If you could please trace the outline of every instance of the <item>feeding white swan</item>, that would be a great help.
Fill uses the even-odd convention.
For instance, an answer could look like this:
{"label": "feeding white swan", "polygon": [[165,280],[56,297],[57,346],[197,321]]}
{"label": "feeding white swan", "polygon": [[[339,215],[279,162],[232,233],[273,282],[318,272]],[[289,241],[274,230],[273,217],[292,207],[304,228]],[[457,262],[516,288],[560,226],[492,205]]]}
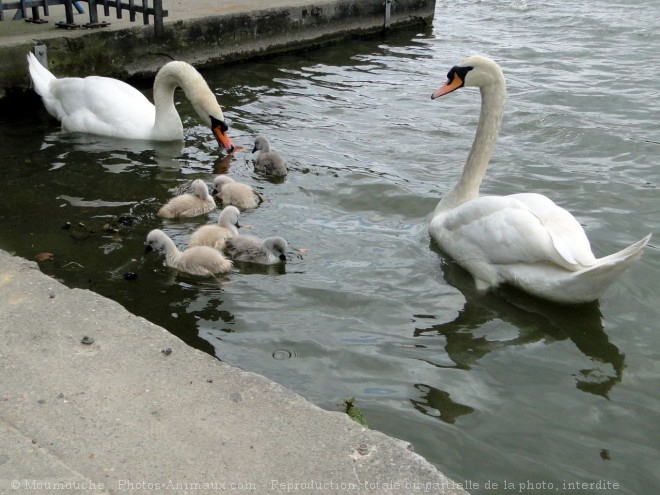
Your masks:
{"label": "feeding white swan", "polygon": [[86,133],[135,140],[172,141],[184,139],[183,124],[174,104],[174,90],[181,86],[202,121],[210,127],[220,146],[229,151],[233,151],[234,147],[227,133],[228,129],[220,106],[205,80],[193,66],[181,61],[172,61],[163,66],[156,75],[153,88],[155,106],[138,90],[120,80],[98,76],[57,78],[37,60],[33,53],[28,53],[29,70],[35,91],[40,95],[49,114],[59,120],[65,131]]}
{"label": "feeding white swan", "polygon": [[147,236],[147,244],[145,249],[145,253],[152,251],[164,251],[167,265],[172,268],[192,275],[205,276],[211,276],[231,271],[233,264],[230,260],[226,259],[219,251],[207,246],[201,246],[189,247],[182,252],[178,250],[173,240],[169,237],[161,229],[154,229]]}
{"label": "feeding white swan", "polygon": [[210,194],[207,186],[202,179],[197,179],[192,182],[191,187],[193,192],[179,195],[172,198],[158,210],[158,215],[164,218],[176,219],[177,218],[186,218],[198,216],[209,212],[216,208],[216,202]]}
{"label": "feeding white swan", "polygon": [[227,206],[221,212],[216,224],[203,225],[192,233],[188,247],[205,245],[217,249],[224,248],[227,238],[238,235],[239,222],[240,211],[234,206]]}
{"label": "feeding white swan", "polygon": [[434,211],[429,228],[430,234],[444,252],[472,274],[478,289],[483,290],[502,283],[508,283],[541,298],[563,303],[582,303],[598,299],[618,276],[641,256],[641,251],[650,239],[649,235],[617,253],[601,258],[595,258],[584,230],[572,215],[543,195],[532,193],[523,193],[504,196],[479,196],[479,189],[498,136],[506,95],[505,79],[499,66],[491,59],[481,56],[469,56],[449,71],[446,83],[432,94],[432,100],[464,86],[479,87],[482,100],[479,120],[474,141],[458,183],[441,200]]}
{"label": "feeding white swan", "polygon": [[287,261],[286,254],[288,247],[286,240],[281,237],[269,237],[262,240],[258,237],[253,235],[240,235],[226,239],[225,250],[230,257],[235,260],[269,265]]}
{"label": "feeding white swan", "polygon": [[270,143],[266,137],[262,135],[260,135],[255,138],[252,154],[259,150],[260,152],[255,161],[255,171],[276,176],[282,176],[287,174],[288,170],[285,159],[277,152],[271,149]]}
{"label": "feeding white swan", "polygon": [[223,204],[236,206],[242,209],[252,209],[257,207],[263,200],[259,194],[255,191],[249,185],[237,182],[233,179],[226,175],[219,175],[214,178],[214,195],[220,199]]}

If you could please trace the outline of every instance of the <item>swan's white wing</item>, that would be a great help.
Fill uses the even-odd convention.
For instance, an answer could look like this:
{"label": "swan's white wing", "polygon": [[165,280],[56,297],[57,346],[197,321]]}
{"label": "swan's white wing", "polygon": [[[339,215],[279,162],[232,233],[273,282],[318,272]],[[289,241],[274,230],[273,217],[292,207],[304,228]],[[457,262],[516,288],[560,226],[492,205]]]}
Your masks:
{"label": "swan's white wing", "polygon": [[149,139],[155,120],[155,107],[144,95],[130,85],[116,79],[94,76],[83,78],[65,78],[53,80],[50,84],[51,99],[57,102],[57,116],[61,120],[63,129],[68,131],[81,132],[134,139]]}
{"label": "swan's white wing", "polygon": [[[585,235],[573,217],[543,196],[530,194],[499,197],[495,196],[486,196],[467,202],[448,213],[441,225],[437,238],[441,246],[459,262],[479,259],[491,265],[501,265],[521,263],[531,264],[549,262],[559,265],[569,270],[575,270],[593,263],[594,258]],[[576,232],[575,223],[580,230]]]}
{"label": "swan's white wing", "polygon": [[589,241],[582,227],[572,214],[557,205],[547,197],[540,194],[530,193],[522,193],[508,196],[523,203],[532,212],[537,216],[551,237],[555,248],[566,261],[573,265],[581,265],[585,267],[593,265],[596,260],[591,250]]}

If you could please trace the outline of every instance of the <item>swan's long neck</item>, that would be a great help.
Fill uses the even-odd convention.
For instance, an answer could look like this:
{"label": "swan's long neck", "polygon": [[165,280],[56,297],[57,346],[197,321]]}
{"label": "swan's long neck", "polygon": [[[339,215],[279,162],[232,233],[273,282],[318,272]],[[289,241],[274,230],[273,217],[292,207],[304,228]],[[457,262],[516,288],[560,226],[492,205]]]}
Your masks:
{"label": "swan's long neck", "polygon": [[183,139],[183,125],[174,104],[174,92],[177,87],[181,87],[204,123],[211,127],[211,115],[222,121],[223,114],[217,101],[201,74],[192,66],[184,62],[175,61],[167,64],[158,72],[154,82],[154,102],[156,110],[154,130],[157,136],[169,139]]}
{"label": "swan's long neck", "polygon": [[502,119],[504,106],[506,98],[506,87],[503,77],[501,80],[480,88],[482,101],[480,115],[474,140],[460,179],[451,191],[442,198],[435,212],[450,210],[463,203],[478,197],[481,183],[485,174],[497,140]]}
{"label": "swan's long neck", "polygon": [[181,79],[177,65],[166,64],[158,73],[155,79],[153,88],[154,94],[155,115],[154,132],[154,136],[158,139],[183,139],[183,124],[174,104],[174,93],[177,87],[182,85]]}

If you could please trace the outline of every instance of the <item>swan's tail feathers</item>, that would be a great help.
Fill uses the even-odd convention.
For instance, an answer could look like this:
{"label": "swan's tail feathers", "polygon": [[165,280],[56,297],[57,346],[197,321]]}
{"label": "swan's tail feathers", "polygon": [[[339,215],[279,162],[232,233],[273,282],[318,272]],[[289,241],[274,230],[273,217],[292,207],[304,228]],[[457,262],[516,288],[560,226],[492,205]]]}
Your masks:
{"label": "swan's tail feathers", "polygon": [[575,273],[572,286],[575,292],[583,294],[584,302],[600,298],[610,285],[628,268],[641,257],[642,250],[651,238],[650,234],[620,251],[605,257],[599,258],[594,266],[579,272]]}
{"label": "swan's tail feathers", "polygon": [[614,254],[598,259],[598,263],[622,263],[627,262],[627,266],[641,257],[641,251],[646,245],[651,238],[651,234],[649,234],[633,244]]}
{"label": "swan's tail feathers", "polygon": [[40,63],[33,53],[29,52],[27,57],[29,70],[35,91],[41,96],[45,98],[50,94],[50,90],[49,86],[51,82],[57,78],[45,67]]}

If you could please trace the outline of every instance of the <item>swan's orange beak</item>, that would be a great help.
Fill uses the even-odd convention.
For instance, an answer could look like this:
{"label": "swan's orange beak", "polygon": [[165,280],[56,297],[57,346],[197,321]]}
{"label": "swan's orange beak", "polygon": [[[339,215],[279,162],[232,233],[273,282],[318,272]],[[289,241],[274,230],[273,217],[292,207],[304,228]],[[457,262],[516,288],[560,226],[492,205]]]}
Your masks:
{"label": "swan's orange beak", "polygon": [[464,82],[458,75],[459,74],[454,73],[452,80],[448,79],[447,82],[432,94],[431,99],[435,99],[439,97],[447,94],[463,86]]}
{"label": "swan's orange beak", "polygon": [[219,120],[211,116],[212,131],[218,142],[221,147],[229,152],[234,151],[234,146],[230,138],[227,133],[228,129],[227,124],[223,120]]}

